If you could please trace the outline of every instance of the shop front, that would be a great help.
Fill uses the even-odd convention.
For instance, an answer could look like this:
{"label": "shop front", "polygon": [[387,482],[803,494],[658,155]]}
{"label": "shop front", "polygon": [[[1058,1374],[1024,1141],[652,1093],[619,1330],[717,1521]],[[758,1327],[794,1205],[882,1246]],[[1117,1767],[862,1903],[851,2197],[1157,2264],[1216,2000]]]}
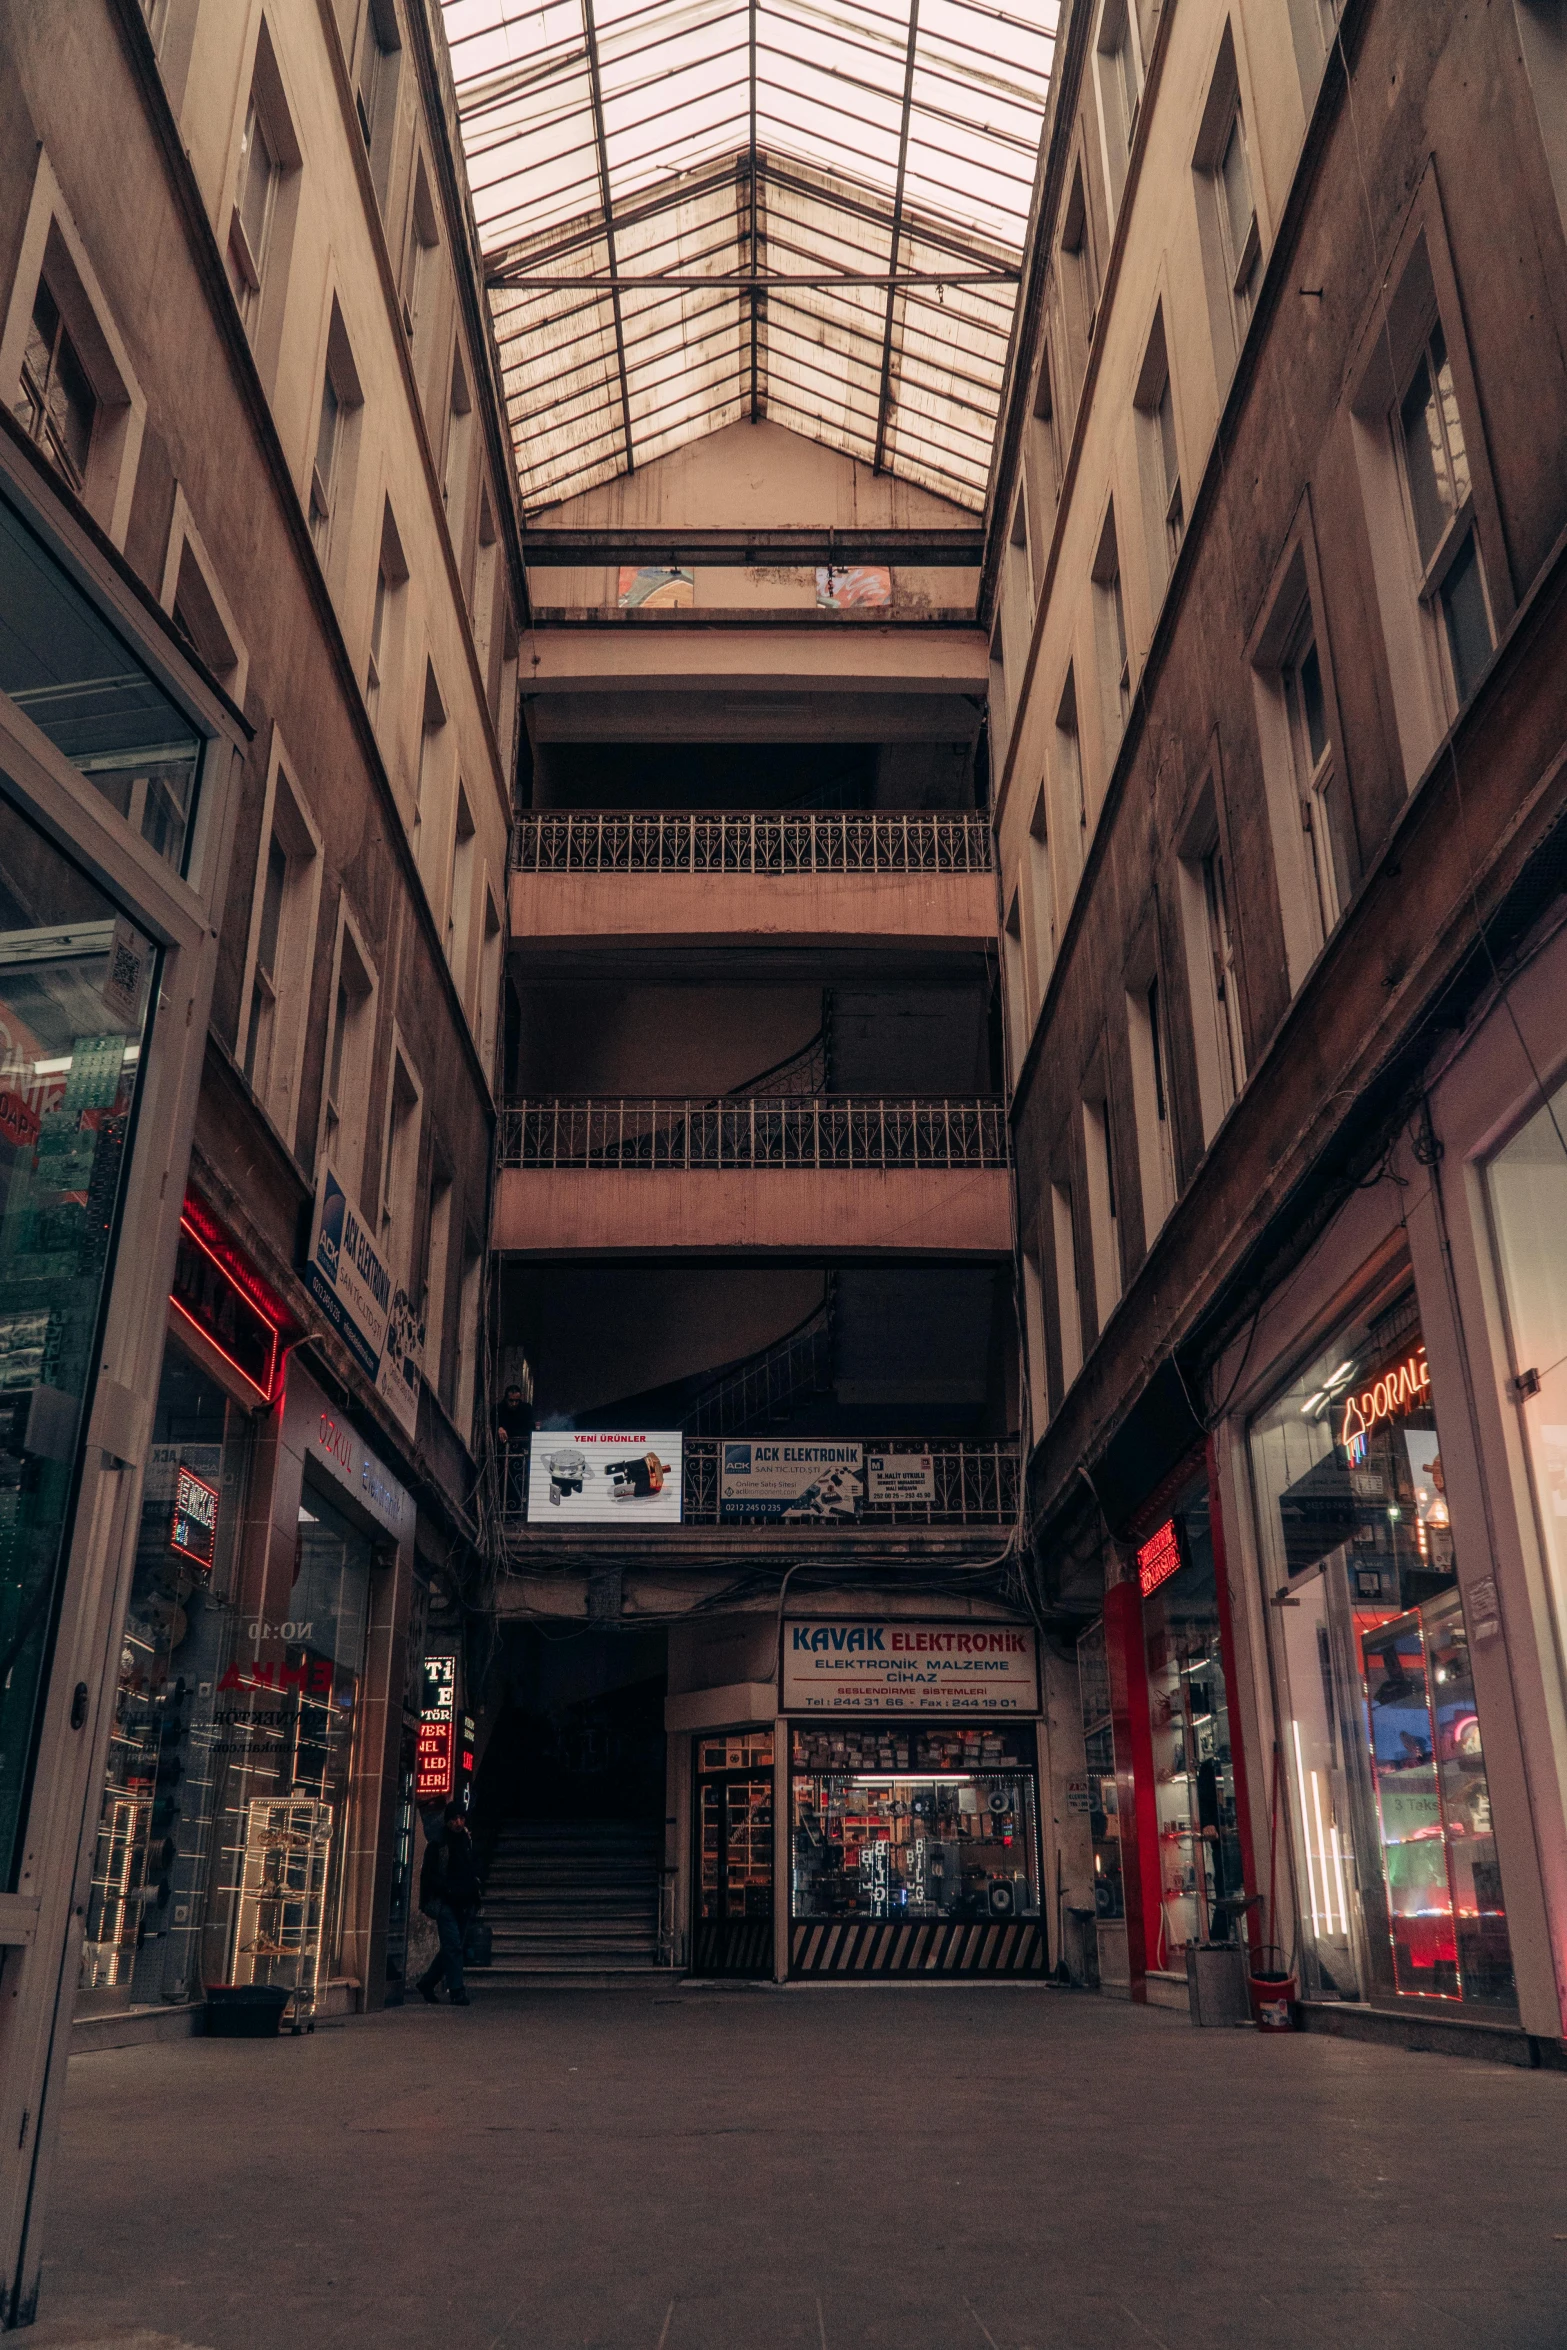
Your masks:
{"label": "shop front", "polygon": [[1505,2022],[1517,2017],[1513,1959],[1486,1759],[1487,1714],[1475,1687],[1471,1640],[1495,1636],[1495,1582],[1482,1575],[1470,1587],[1487,1611],[1471,1622],[1462,1594],[1437,1402],[1414,1288],[1404,1272],[1365,1310],[1345,1322],[1250,1422],[1249,1451],[1267,1613],[1271,1621],[1278,1748],[1288,1800],[1276,1827],[1293,1863],[1301,1987],[1305,1998]]}
{"label": "shop front", "polygon": [[1106,1591],[1103,1620],[1080,1637],[1078,1659],[1094,1894],[1094,1951],[1101,1988],[1155,2004],[1187,2005],[1189,1951],[1239,1945],[1250,1904],[1243,1758],[1232,1726],[1235,1671],[1220,1532],[1214,1521],[1207,1462],[1198,1454],[1133,1525],[1128,1573]]}
{"label": "shop front", "polygon": [[781,1779],[789,1828],[788,1971],[792,1977],[863,1975],[1042,1975],[1050,1962],[1041,1894],[1038,1661],[1033,1627],[981,1622],[955,1624],[891,1618],[789,1620],[783,1625]]}

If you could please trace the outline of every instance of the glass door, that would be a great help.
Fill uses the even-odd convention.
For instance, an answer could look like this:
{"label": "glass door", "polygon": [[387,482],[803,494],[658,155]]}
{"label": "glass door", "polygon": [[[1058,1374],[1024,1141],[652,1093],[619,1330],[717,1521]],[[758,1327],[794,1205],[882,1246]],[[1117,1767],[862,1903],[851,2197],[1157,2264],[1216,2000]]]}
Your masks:
{"label": "glass door", "polygon": [[706,1735],[696,1741],[696,1889],[692,1971],[705,1974],[771,1975],[773,1966],[774,1736],[772,1730]]}

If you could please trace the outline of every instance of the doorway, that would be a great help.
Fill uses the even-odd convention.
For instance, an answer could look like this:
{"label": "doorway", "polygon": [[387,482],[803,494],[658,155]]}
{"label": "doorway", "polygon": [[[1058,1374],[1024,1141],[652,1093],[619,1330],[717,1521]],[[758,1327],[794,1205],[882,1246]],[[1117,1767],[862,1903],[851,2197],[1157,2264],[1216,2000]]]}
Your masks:
{"label": "doorway", "polygon": [[705,1733],[696,1739],[694,1758],[696,1859],[691,1971],[698,1974],[766,1978],[773,1973],[774,1732],[770,1729],[746,1732]]}

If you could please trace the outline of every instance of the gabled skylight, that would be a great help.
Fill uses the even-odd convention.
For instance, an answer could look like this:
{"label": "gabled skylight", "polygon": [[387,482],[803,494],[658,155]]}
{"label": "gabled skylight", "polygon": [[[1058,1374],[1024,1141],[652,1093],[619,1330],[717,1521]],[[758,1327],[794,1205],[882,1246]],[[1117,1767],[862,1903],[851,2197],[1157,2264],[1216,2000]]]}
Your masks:
{"label": "gabled skylight", "polygon": [[978,0],[912,0],[906,11],[843,0],[442,0],[525,508],[533,514],[743,417],[765,417],[974,509],[983,505],[1054,43],[1056,0],[1034,21]]}

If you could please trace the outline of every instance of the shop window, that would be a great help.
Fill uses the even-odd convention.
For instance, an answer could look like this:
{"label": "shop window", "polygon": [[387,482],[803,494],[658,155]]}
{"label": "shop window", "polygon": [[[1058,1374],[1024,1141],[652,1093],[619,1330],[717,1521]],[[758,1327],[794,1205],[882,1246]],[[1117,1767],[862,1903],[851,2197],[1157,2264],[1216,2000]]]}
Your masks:
{"label": "shop window", "polygon": [[322,876],[320,837],[308,807],[293,778],[280,739],[275,737],[263,816],[264,853],[257,863],[239,1056],[251,1089],[289,1146],[293,1148]]}
{"label": "shop window", "polygon": [[1116,1756],[1105,1626],[1099,1621],[1081,1635],[1077,1647],[1080,1713],[1083,1734],[1089,1833],[1092,1858],[1092,1918],[1081,1918],[1080,1966],[1085,1982],[1125,1991],[1129,1985],[1125,1894]]}
{"label": "shop window", "polygon": [[1261,275],[1261,236],[1255,200],[1247,125],[1242,106],[1233,33],[1225,26],[1192,161],[1199,193],[1199,215],[1204,265],[1221,387],[1227,383],[1248,328]]}
{"label": "shop window", "polygon": [[1279,1744],[1294,1812],[1295,1896],[1308,1996],[1408,1999],[1495,2014],[1514,2010],[1513,1972],[1469,1639],[1496,1635],[1494,1615],[1469,1627],[1461,1595],[1435,1401],[1413,1293],[1406,1292],[1366,1320],[1349,1326],[1252,1425],[1250,1447],[1280,1697]]}
{"label": "shop window", "polygon": [[1160,987],[1156,978],[1144,988],[1129,990],[1126,997],[1128,1039],[1137,1139],[1145,1247],[1151,1246],[1174,1204],[1177,1191],[1174,1143],[1166,1078]]}
{"label": "shop window", "polygon": [[118,1245],[118,1225],[149,1006],[156,993],[157,952],[108,899],[0,794],[0,1522],[5,1528],[0,1577],[0,1884],[12,1884],[54,1632],[54,1611],[68,1552],[81,1442],[93,1396],[99,1316]]}
{"label": "shop window", "polygon": [[214,1772],[215,1866],[202,1939],[202,1978],[205,1983],[264,1984],[289,1990],[307,2014],[327,1981],[341,1969],[357,1830],[369,1836],[373,1825],[355,1821],[352,1769],[366,1670],[375,1545],[307,1474],[298,1508],[295,1567],[284,1608],[230,1616],[228,1652],[219,1682]]}
{"label": "shop window", "polygon": [[1156,313],[1134,397],[1137,414],[1139,468],[1144,507],[1150,572],[1157,596],[1168,579],[1183,538],[1185,515],[1173,397],[1161,305]]}
{"label": "shop window", "polygon": [[166,1346],[144,1479],[130,1599],[122,1634],[103,1792],[84,1923],[78,2015],[200,1999],[202,1990],[201,1946],[215,1849],[215,1769],[226,1749],[223,1717],[230,1701],[218,1689],[231,1658],[241,1553],[254,1445],[252,1419],[171,1339]]}
{"label": "shop window", "polygon": [[1520,1414],[1534,1482],[1536,1518],[1563,1651],[1567,1654],[1567,1086],[1563,1086],[1488,1165],[1486,1183],[1501,1272],[1511,1364],[1511,1392]]}
{"label": "shop window", "polygon": [[770,1729],[702,1735],[695,1741],[696,1831],[697,1855],[692,1963],[698,1973],[770,1976],[773,1969],[774,1779],[774,1733]]}
{"label": "shop window", "polygon": [[796,1920],[971,1920],[1040,1917],[1037,1807],[1032,1731],[1010,1723],[941,1727],[895,1722],[795,1725],[791,1741],[792,1916]]}
{"label": "shop window", "polygon": [[126,824],[177,872],[184,870],[191,838],[204,745],[189,720],[64,573],[11,507],[0,499],[0,688]]}

